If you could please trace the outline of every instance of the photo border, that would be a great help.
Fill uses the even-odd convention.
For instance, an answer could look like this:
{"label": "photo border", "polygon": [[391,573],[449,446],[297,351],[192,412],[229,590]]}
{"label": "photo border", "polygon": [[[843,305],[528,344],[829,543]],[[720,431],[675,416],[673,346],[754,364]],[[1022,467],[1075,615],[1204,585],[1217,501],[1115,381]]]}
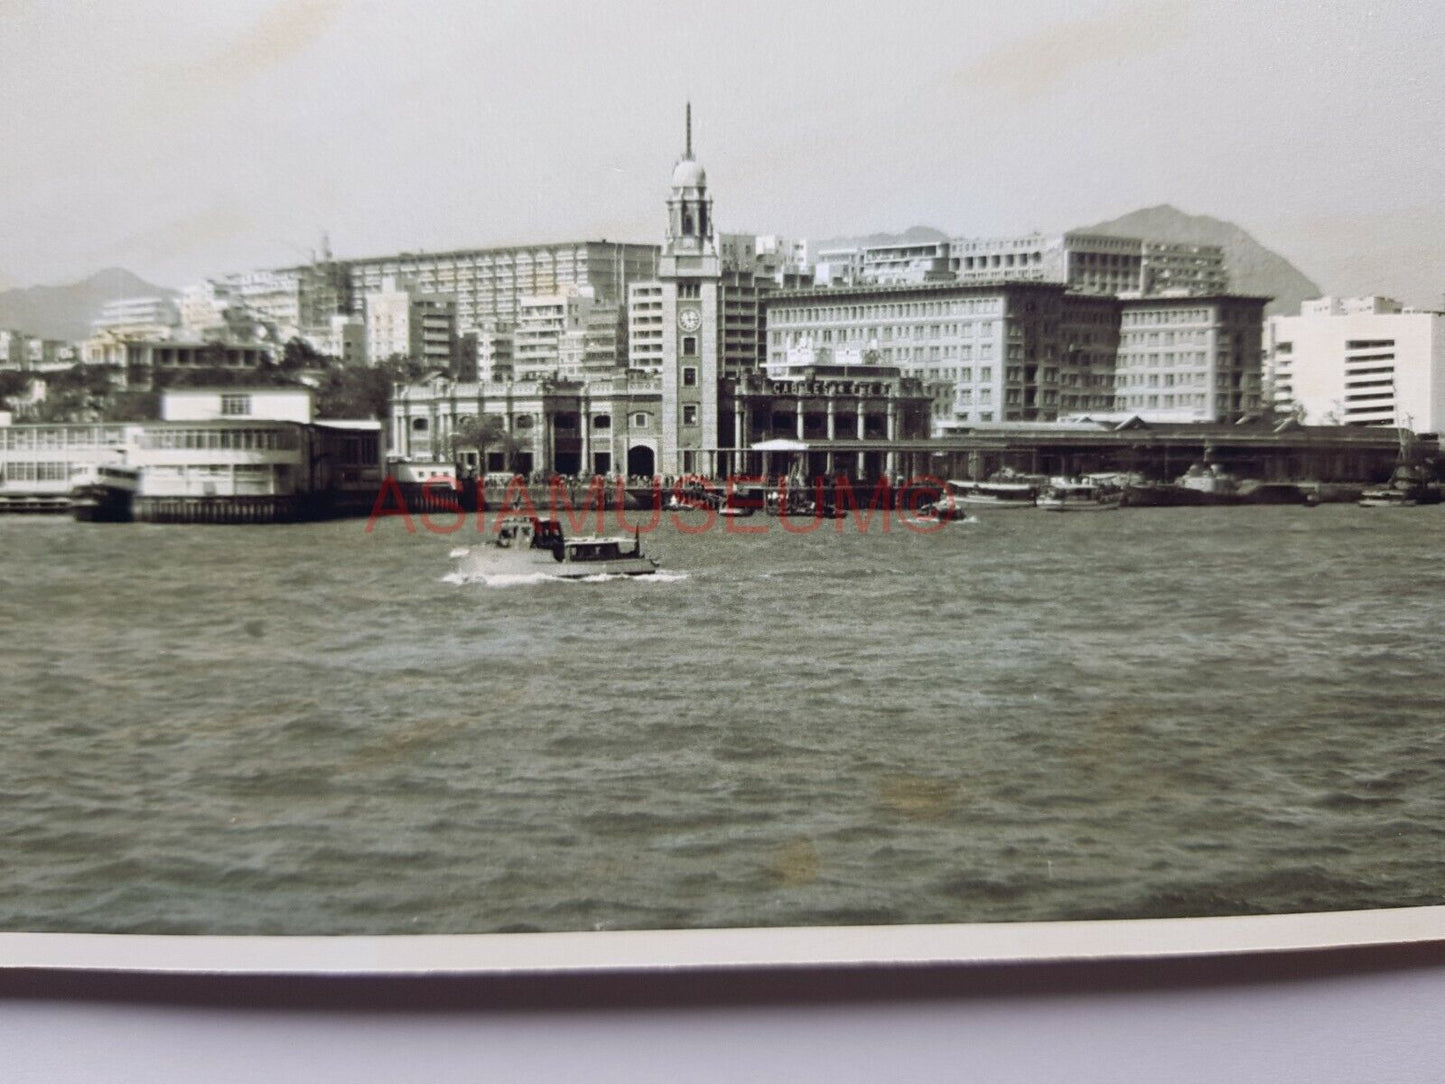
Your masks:
{"label": "photo border", "polygon": [[509,975],[734,969],[1030,963],[1233,955],[1445,942],[1445,905],[1421,907],[1268,915],[1046,922],[741,928],[684,930],[433,935],[307,936],[0,933],[0,970],[92,970],[185,974],[406,975],[410,974]]}

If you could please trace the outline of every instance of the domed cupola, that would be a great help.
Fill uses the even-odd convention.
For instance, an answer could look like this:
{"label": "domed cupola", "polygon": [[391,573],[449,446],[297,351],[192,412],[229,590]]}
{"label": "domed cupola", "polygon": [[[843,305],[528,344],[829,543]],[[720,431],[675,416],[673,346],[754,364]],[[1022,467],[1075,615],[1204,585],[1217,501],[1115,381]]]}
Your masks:
{"label": "domed cupola", "polygon": [[686,110],[686,138],[684,154],[675,167],[672,176],[672,192],[668,204],[669,217],[666,252],[675,255],[701,255],[714,253],[716,248],[713,234],[712,202],[707,193],[707,180],[704,168],[693,158],[690,102]]}

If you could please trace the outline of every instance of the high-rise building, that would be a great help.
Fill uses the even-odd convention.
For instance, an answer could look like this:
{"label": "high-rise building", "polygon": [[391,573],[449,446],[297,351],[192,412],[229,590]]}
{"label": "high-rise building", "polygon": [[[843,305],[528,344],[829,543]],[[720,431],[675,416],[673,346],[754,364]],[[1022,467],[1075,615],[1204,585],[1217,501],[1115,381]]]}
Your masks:
{"label": "high-rise building", "polygon": [[456,363],[456,328],[454,303],[451,298],[426,293],[392,277],[383,280],[381,289],[367,294],[365,299],[368,360],[372,365],[397,357],[419,362],[429,367],[452,371]]}
{"label": "high-rise building", "polygon": [[1231,422],[1262,410],[1262,313],[1270,298],[1229,295],[1179,297],[1136,297],[1121,300],[1120,339],[1114,374],[1116,410],[1138,415],[1146,420],[1190,422]]}
{"label": "high-rise building", "polygon": [[623,303],[630,283],[655,278],[658,250],[655,245],[620,243],[603,240],[459,250],[436,253],[409,253],[336,262],[346,269],[353,298],[379,290],[385,277],[403,278],[422,292],[454,298],[459,330],[479,329],[491,322],[504,329],[517,323],[523,297],[563,293],[573,287],[591,287],[598,302]]}
{"label": "high-rise building", "polygon": [[1418,432],[1437,432],[1445,427],[1445,313],[1405,308],[1385,297],[1344,298],[1326,297],[1303,303],[1299,315],[1270,317],[1266,329],[1266,361],[1268,381],[1276,411],[1297,411],[1305,423],[1405,427]]}
{"label": "high-rise building", "polygon": [[779,291],[766,300],[768,370],[777,377],[818,365],[896,367],[905,375],[924,381],[932,391],[935,429],[946,423],[1045,420],[1080,410],[1109,410],[1113,402],[1112,367],[1120,301],[1107,297],[1068,294],[1060,284],[1011,282],[987,286],[938,283],[886,286],[872,284]]}
{"label": "high-rise building", "polygon": [[513,340],[513,368],[517,379],[534,380],[552,377],[578,378],[588,373],[603,375],[612,373],[626,357],[625,339],[620,330],[621,307],[614,303],[598,303],[592,287],[573,287],[562,293],[522,298]]}

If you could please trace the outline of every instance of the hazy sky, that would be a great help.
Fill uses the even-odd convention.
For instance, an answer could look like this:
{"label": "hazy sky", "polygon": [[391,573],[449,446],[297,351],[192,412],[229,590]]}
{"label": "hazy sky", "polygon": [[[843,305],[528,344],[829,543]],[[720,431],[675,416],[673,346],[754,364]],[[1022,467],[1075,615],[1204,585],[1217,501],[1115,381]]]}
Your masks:
{"label": "hazy sky", "polygon": [[171,286],[216,273],[303,261],[326,229],[340,257],[588,237],[657,242],[670,169],[681,149],[683,100],[693,99],[696,149],[708,172],[720,228],[818,238],[925,224],[974,235],[1071,228],[1160,202],[1238,222],[1333,292],[1390,292],[1408,301],[1438,303],[1445,284],[1444,7],[1436,3],[1235,2],[910,3],[729,0],[725,3],[340,0],[123,0],[0,0],[0,98],[6,122],[0,165],[0,275],[11,284],[69,281],[114,264]]}

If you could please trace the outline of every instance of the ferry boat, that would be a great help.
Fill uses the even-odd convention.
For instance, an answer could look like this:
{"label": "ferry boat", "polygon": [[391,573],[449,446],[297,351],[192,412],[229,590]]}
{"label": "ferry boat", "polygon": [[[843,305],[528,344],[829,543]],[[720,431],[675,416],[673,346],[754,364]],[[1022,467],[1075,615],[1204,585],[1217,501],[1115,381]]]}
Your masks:
{"label": "ferry boat", "polygon": [[140,473],[138,469],[115,464],[92,464],[80,464],[74,469],[70,494],[70,505],[73,518],[83,522],[131,522],[133,518],[133,501],[139,486]]}
{"label": "ferry boat", "polygon": [[1084,511],[1089,512],[1116,510],[1121,507],[1123,496],[1122,490],[1089,480],[1073,481],[1059,479],[1051,483],[1037,498],[1037,506],[1046,510],[1062,512]]}
{"label": "ferry boat", "polygon": [[950,491],[934,503],[936,508],[953,510],[962,506],[971,507],[987,507],[1003,509],[1034,508],[1040,487],[1031,482],[1009,481],[994,481],[982,482],[949,480]]}
{"label": "ferry boat", "polygon": [[639,534],[632,539],[592,536],[564,537],[560,522],[525,516],[506,516],[498,526],[496,538],[483,544],[454,551],[458,562],[456,572],[463,577],[540,574],[555,578],[578,579],[599,575],[636,576],[651,574],[658,568],[658,560],[642,554]]}

